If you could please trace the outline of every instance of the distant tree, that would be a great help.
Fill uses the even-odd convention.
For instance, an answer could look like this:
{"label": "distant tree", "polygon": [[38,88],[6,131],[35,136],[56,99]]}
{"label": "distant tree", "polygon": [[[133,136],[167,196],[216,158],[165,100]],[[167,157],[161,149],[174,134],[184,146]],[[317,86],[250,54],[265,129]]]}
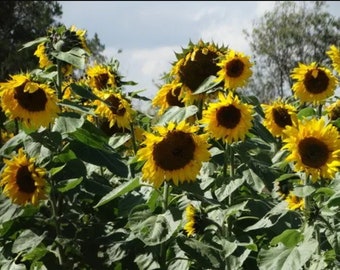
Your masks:
{"label": "distant tree", "polygon": [[250,34],[244,29],[244,34],[249,41],[253,59],[255,63],[254,72],[249,84],[249,91],[258,97],[263,102],[280,97],[291,95],[291,90],[292,82],[290,75],[293,68],[297,67],[299,62],[308,64],[314,61],[320,64],[329,64],[329,60],[326,54],[326,52],[331,44],[340,45],[340,19],[333,16],[324,10],[327,6],[326,1],[277,1],[272,11],[266,13],[257,21],[253,22],[253,28]]}
{"label": "distant tree", "polygon": [[60,4],[56,1],[1,1],[0,4],[0,81],[3,81],[7,80],[9,75],[19,71],[26,71],[36,67],[38,63],[38,59],[33,55],[35,48],[29,48],[25,50],[18,51],[24,43],[35,39],[46,34],[46,28],[56,23],[56,18],[61,16],[62,12]]}
{"label": "distant tree", "polygon": [[[34,56],[35,46],[20,50],[25,43],[46,35],[48,28],[62,24],[59,19],[62,15],[62,7],[58,1],[0,1],[0,81],[5,81],[9,79],[9,75],[19,72],[29,71],[38,67],[38,58]],[[105,47],[101,42],[96,32],[93,38],[86,37],[87,45],[91,51],[90,62],[101,62],[106,59],[103,53]]]}

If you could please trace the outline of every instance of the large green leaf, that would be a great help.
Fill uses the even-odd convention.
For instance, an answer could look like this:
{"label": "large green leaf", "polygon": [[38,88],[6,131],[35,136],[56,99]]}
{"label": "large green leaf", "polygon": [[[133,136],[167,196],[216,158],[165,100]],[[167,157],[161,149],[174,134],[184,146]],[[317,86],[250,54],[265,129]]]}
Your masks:
{"label": "large green leaf", "polygon": [[215,194],[220,203],[221,202],[231,195],[233,192],[241,186],[242,186],[245,181],[245,178],[240,178],[230,181],[230,183],[226,184],[224,184],[215,191]]}
{"label": "large green leaf", "polygon": [[62,114],[61,114],[56,120],[53,127],[52,126],[52,131],[54,131],[62,133],[70,133],[75,131],[82,126],[85,120],[79,114],[72,112],[66,112]]}
{"label": "large green leaf", "polygon": [[[276,270],[278,269],[283,270],[302,269],[306,262],[310,259],[314,252],[316,252],[318,245],[318,241],[310,237],[310,232],[304,233],[304,241],[296,244],[295,246],[287,247],[281,242],[276,246],[269,249],[264,249],[260,250],[258,258],[258,265],[260,270]],[[312,230],[310,227],[306,230]]]}
{"label": "large green leaf", "polygon": [[25,231],[21,232],[19,236],[14,240],[12,248],[12,252],[15,253],[23,252],[27,252],[34,249],[34,248],[38,246],[45,237],[45,234],[39,235],[38,235],[34,233],[30,230],[23,230]]}
{"label": "large green leaf", "polygon": [[158,125],[162,125],[166,124],[170,122],[180,122],[186,119],[191,116],[196,114],[198,110],[197,106],[193,105],[189,105],[191,106],[182,107],[174,106],[169,108],[161,117],[158,121],[157,123]]}
{"label": "large green leaf", "polygon": [[128,169],[126,165],[120,160],[121,157],[117,153],[105,151],[91,147],[86,144],[76,141],[72,141],[69,146],[71,150],[75,153],[78,158],[86,162],[91,163],[98,166],[106,167],[113,173],[118,176],[127,177],[128,173]]}
{"label": "large green leaf", "polygon": [[75,47],[77,48],[72,48],[72,49],[66,52],[60,51],[53,51],[52,50],[51,55],[60,60],[68,63],[76,67],[76,68],[83,69],[85,68],[85,61],[87,53],[86,52],[84,49]]}
{"label": "large green leaf", "polygon": [[98,207],[107,203],[114,199],[127,193],[135,189],[140,186],[140,183],[139,178],[136,178],[132,180],[124,183],[120,185],[114,189],[102,198],[94,207]]}
{"label": "large green leaf", "polygon": [[137,237],[147,245],[152,246],[158,245],[168,240],[175,232],[178,228],[180,224],[179,220],[175,221],[171,212],[168,209],[165,213],[157,214],[151,213],[151,211],[145,206],[141,207],[136,207],[129,217],[129,223],[131,230]]}

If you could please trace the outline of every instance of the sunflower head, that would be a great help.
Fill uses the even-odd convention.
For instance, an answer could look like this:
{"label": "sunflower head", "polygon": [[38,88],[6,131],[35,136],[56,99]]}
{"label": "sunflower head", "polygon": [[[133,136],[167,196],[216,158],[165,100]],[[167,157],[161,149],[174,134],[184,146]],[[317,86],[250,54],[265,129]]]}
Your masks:
{"label": "sunflower head", "polygon": [[4,160],[5,165],[2,171],[1,176],[0,185],[3,189],[3,194],[11,199],[15,203],[21,205],[31,204],[36,205],[38,204],[40,200],[46,199],[46,189],[47,185],[46,178],[47,172],[44,168],[40,168],[35,165],[35,159],[27,156],[22,148],[20,148],[17,156],[13,157],[11,160],[5,159]]}
{"label": "sunflower head", "polygon": [[305,202],[304,198],[297,196],[296,196],[291,190],[285,199],[286,203],[287,201],[287,206],[289,210],[303,210],[305,206]]}
{"label": "sunflower head", "polygon": [[201,234],[205,231],[204,230],[207,225],[207,218],[205,214],[191,204],[189,204],[185,209],[185,218],[186,222],[184,226],[184,231],[188,237],[193,236],[196,234]]}
{"label": "sunflower head", "polygon": [[289,126],[283,131],[285,134],[283,149],[287,149],[290,153],[286,159],[289,162],[293,162],[296,171],[304,172],[312,177],[312,181],[314,182],[323,178],[328,179],[332,179],[338,171],[338,167],[340,166],[340,142],[339,133],[335,127],[329,123],[327,125],[323,118],[317,119],[313,118],[311,119],[304,119],[298,122],[298,126]]}
{"label": "sunflower head", "polygon": [[335,71],[339,74],[340,74],[340,52],[339,48],[334,45],[331,45],[326,53],[330,58],[332,62],[332,65]]}
{"label": "sunflower head", "polygon": [[188,124],[185,120],[179,123],[170,122],[167,126],[157,126],[153,127],[153,133],[144,132],[145,139],[143,143],[144,147],[140,148],[137,153],[137,160],[145,162],[142,169],[143,180],[152,184],[156,187],[161,186],[164,181],[171,181],[176,185],[182,182],[188,182],[195,181],[196,177],[199,173],[203,162],[209,161],[210,155],[206,135],[197,135],[199,127]]}
{"label": "sunflower head", "polygon": [[276,181],[274,183],[274,191],[275,191],[279,198],[284,200],[289,194],[292,189],[293,189],[293,185],[289,180],[285,179],[286,180]]}
{"label": "sunflower head", "polygon": [[155,107],[159,107],[158,115],[159,114],[160,115],[167,109],[172,106],[184,107],[185,105],[181,97],[182,83],[178,83],[174,81],[170,83],[164,84],[158,91],[152,101],[152,105]]}
{"label": "sunflower head", "polygon": [[249,131],[252,126],[253,112],[253,106],[249,104],[244,103],[231,91],[226,97],[224,93],[219,92],[219,101],[214,103],[210,103],[207,109],[203,111],[203,116],[201,122],[204,126],[205,131],[206,131],[214,138],[219,139],[223,139],[227,142],[230,143],[244,140],[248,131]]}
{"label": "sunflower head", "polygon": [[6,115],[13,119],[18,119],[28,128],[36,129],[41,126],[46,127],[55,119],[60,111],[57,102],[57,98],[55,92],[48,85],[36,82],[32,80],[29,74],[20,74],[16,75],[13,75],[9,81],[4,83],[0,83],[1,106]]}
{"label": "sunflower head", "polygon": [[94,113],[100,117],[108,120],[110,128],[116,124],[118,128],[126,129],[130,129],[130,125],[134,114],[130,101],[126,98],[119,92],[109,91],[95,91],[96,95],[102,100],[96,100],[92,102],[95,107]]}
{"label": "sunflower head", "polygon": [[216,79],[217,82],[224,82],[224,89],[234,90],[239,87],[245,86],[249,78],[251,77],[252,73],[251,66],[252,68],[253,64],[250,60],[250,57],[245,55],[241,52],[237,52],[230,49],[227,54],[220,58],[217,64],[220,68],[217,74],[218,76]]}
{"label": "sunflower head", "polygon": [[339,99],[335,102],[334,102],[325,108],[326,113],[327,113],[330,120],[333,121],[337,120],[340,116],[340,99]]}
{"label": "sunflower head", "polygon": [[210,76],[216,76],[219,69],[218,64],[218,58],[222,56],[227,50],[227,48],[211,43],[206,43],[201,40],[196,44],[195,44],[190,41],[187,47],[180,53],[176,54],[177,60],[173,65],[170,75],[174,77],[177,82],[182,83],[183,96],[183,100],[187,105],[195,100],[203,98],[203,94],[194,95],[195,92],[202,83]]}
{"label": "sunflower head", "polygon": [[293,69],[291,76],[292,79],[296,80],[292,87],[292,89],[296,98],[303,102],[309,102],[315,104],[323,104],[327,98],[333,95],[336,87],[338,83],[338,79],[333,75],[329,69],[317,65],[315,61],[309,65],[307,65],[300,63],[298,67]]}
{"label": "sunflower head", "polygon": [[261,105],[264,111],[265,118],[264,116],[263,124],[274,136],[279,137],[283,135],[283,130],[288,126],[296,125],[297,121],[297,111],[295,107],[279,99],[275,101],[271,104],[263,104]]}
{"label": "sunflower head", "polygon": [[120,74],[118,72],[112,65],[108,64],[96,64],[86,69],[86,73],[88,80],[88,84],[94,89],[99,90],[103,90],[109,88],[114,88],[119,87],[122,85],[121,78]]}

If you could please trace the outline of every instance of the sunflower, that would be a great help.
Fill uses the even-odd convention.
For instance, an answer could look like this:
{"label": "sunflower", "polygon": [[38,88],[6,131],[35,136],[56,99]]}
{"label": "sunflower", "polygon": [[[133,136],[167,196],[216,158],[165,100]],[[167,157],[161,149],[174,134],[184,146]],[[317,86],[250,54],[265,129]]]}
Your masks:
{"label": "sunflower", "polygon": [[330,58],[332,61],[332,65],[335,71],[339,74],[340,74],[340,52],[339,48],[334,45],[331,45],[329,49],[326,53]]}
{"label": "sunflower", "polygon": [[333,95],[337,84],[338,84],[338,79],[333,75],[329,69],[317,65],[315,61],[309,65],[307,65],[300,63],[298,67],[293,69],[291,74],[291,78],[298,81],[293,84],[292,88],[295,97],[299,99],[303,102],[310,102],[316,105],[323,103],[327,98]]}
{"label": "sunflower", "polygon": [[313,183],[314,182],[321,178],[333,178],[336,173],[338,172],[340,164],[340,140],[339,133],[336,128],[336,127],[330,124],[326,124],[324,118],[316,119],[314,118],[309,120],[305,119],[299,122],[297,127],[293,126],[289,126],[283,131],[286,135],[283,141],[283,149],[287,149],[290,153],[286,159],[289,162],[293,162],[296,171],[304,171],[307,175],[311,175]]}
{"label": "sunflower", "polygon": [[86,74],[88,78],[88,84],[93,88],[97,90],[102,90],[108,88],[114,88],[120,86],[120,80],[119,76],[112,71],[109,66],[100,64],[95,64],[97,65],[92,66],[87,69]]}
{"label": "sunflower", "polygon": [[176,186],[180,182],[190,181],[195,181],[203,162],[209,161],[210,155],[206,135],[203,134],[199,135],[195,133],[199,130],[199,126],[192,126],[184,121],[177,124],[171,121],[167,126],[153,126],[154,133],[144,132],[145,139],[143,143],[144,147],[140,148],[137,153],[137,161],[145,161],[142,170],[143,180],[152,184],[157,188],[160,187],[163,182],[172,180]]}
{"label": "sunflower", "polygon": [[293,210],[303,210],[305,206],[305,202],[304,198],[296,196],[291,190],[288,195],[285,199],[286,203],[287,201],[288,209]]}
{"label": "sunflower", "polygon": [[35,50],[34,55],[38,57],[39,59],[39,67],[41,68],[45,68],[50,66],[54,64],[53,63],[49,58],[46,52],[46,50],[45,43],[40,43],[37,47],[36,52]]}
{"label": "sunflower", "polygon": [[296,125],[297,121],[297,114],[295,106],[290,105],[279,99],[275,101],[271,104],[263,104],[261,105],[264,111],[265,117],[263,121],[263,125],[275,136],[279,137],[283,135],[283,130],[288,126]]}
{"label": "sunflower", "polygon": [[197,233],[202,233],[207,222],[206,223],[206,218],[203,213],[202,213],[196,208],[191,204],[189,204],[185,209],[185,216],[186,222],[183,229],[188,237],[193,236]]}
{"label": "sunflower", "polygon": [[46,199],[46,170],[35,166],[35,159],[27,157],[24,152],[23,148],[20,148],[17,156],[13,157],[11,160],[5,159],[4,160],[5,165],[2,171],[0,185],[3,189],[3,194],[10,198],[15,203],[21,205],[25,205],[29,203],[37,205],[40,200]]}
{"label": "sunflower", "polygon": [[332,103],[325,108],[325,110],[328,115],[329,119],[333,121],[333,120],[337,120],[340,116],[340,99],[336,100],[338,101]]}
{"label": "sunflower", "polygon": [[158,112],[159,116],[160,115],[167,109],[172,106],[184,107],[185,104],[183,103],[181,99],[181,95],[182,83],[178,83],[173,81],[173,82],[165,84],[159,89],[152,101],[152,105],[155,107],[159,107],[160,108]]}
{"label": "sunflower", "polygon": [[130,129],[130,124],[132,120],[133,115],[133,111],[130,103],[127,99],[123,97],[121,93],[117,92],[109,91],[95,91],[95,94],[102,100],[96,100],[92,102],[96,107],[94,113],[103,118],[109,120],[109,127],[116,125],[120,128],[126,129]]}
{"label": "sunflower", "polygon": [[224,93],[220,92],[218,94],[219,102],[214,103],[210,103],[207,109],[203,110],[203,116],[201,122],[204,126],[204,129],[213,137],[217,139],[223,139],[227,142],[230,143],[242,140],[244,140],[247,132],[249,131],[252,126],[253,112],[253,106],[245,103],[241,102],[237,95],[235,95],[231,91],[226,97]]}
{"label": "sunflower", "polygon": [[11,80],[5,83],[0,83],[1,97],[1,105],[5,113],[12,119],[20,119],[26,127],[36,129],[41,126],[46,127],[55,119],[60,111],[57,102],[57,98],[53,89],[51,89],[47,84],[41,84],[31,81],[29,74],[19,74],[11,76]]}
{"label": "sunflower", "polygon": [[251,67],[254,65],[251,63],[250,58],[241,52],[237,52],[233,50],[229,50],[227,54],[222,57],[217,64],[220,68],[217,73],[218,77],[216,78],[216,82],[224,82],[224,88],[232,90],[236,89],[237,87],[241,87],[247,84],[248,79],[251,77],[252,73]]}
{"label": "sunflower", "polygon": [[178,59],[173,65],[169,75],[173,76],[178,83],[182,83],[183,102],[186,104],[190,104],[196,100],[204,98],[205,94],[194,94],[200,85],[210,76],[216,76],[219,69],[217,65],[218,59],[221,56],[226,53],[227,49],[223,47],[220,47],[213,43],[206,43],[201,40],[196,44],[189,42],[188,47],[183,50],[182,53],[176,54]]}
{"label": "sunflower", "polygon": [[293,186],[291,182],[289,180],[285,179],[286,180],[276,181],[274,183],[274,190],[276,194],[277,194],[279,198],[284,200],[289,194],[293,188]]}

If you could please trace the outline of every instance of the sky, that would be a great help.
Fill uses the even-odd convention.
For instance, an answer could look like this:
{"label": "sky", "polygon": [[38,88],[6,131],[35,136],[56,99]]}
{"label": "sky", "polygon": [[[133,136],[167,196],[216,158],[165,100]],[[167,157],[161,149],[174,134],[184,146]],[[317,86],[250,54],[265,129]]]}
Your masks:
{"label": "sky", "polygon": [[[190,41],[196,43],[201,39],[205,42],[213,42],[219,45],[223,45],[251,56],[251,52],[243,30],[251,32],[253,22],[257,20],[266,12],[274,9],[275,1],[58,1],[62,6],[63,16],[58,20],[68,27],[73,25],[80,29],[86,30],[88,38],[93,38],[96,32],[101,43],[105,45],[104,55],[119,61],[119,71],[126,81],[134,81],[138,85],[131,87],[132,91],[144,90],[139,94],[152,98],[159,88],[155,85],[161,83],[161,75],[170,71],[172,65],[177,59],[175,53],[181,53],[183,48],[187,47]],[[328,7],[327,11],[336,17],[340,17],[340,1],[327,1]]]}

